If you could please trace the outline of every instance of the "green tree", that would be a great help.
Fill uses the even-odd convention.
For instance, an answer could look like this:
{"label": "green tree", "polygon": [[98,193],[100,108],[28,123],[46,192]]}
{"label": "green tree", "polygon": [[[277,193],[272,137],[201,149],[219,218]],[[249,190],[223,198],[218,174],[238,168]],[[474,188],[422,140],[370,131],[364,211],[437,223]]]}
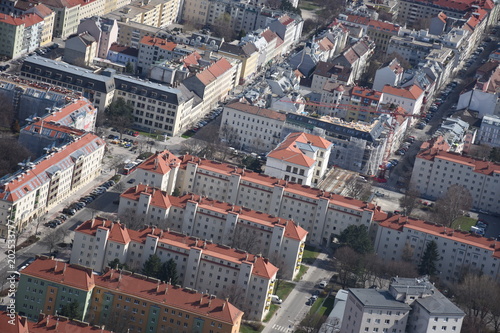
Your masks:
{"label": "green tree", "polygon": [[148,259],[143,265],[142,274],[147,275],[145,276],[151,277],[158,278],[160,270],[160,269],[162,265],[160,258],[156,255],[151,255]]}
{"label": "green tree", "polygon": [[120,269],[129,270],[129,268],[127,264],[125,263],[122,264],[119,260],[120,259],[116,258],[115,259],[109,262],[108,265],[110,268],[115,269]]}
{"label": "green tree", "polygon": [[160,269],[159,272],[158,277],[161,281],[165,281],[170,283],[175,286],[178,282],[178,280],[177,265],[173,259],[170,259],[162,264]]}
{"label": "green tree", "polygon": [[125,69],[125,72],[128,73],[129,73],[133,74],[134,72],[134,68],[131,62],[127,62]]}
{"label": "green tree", "polygon": [[254,156],[248,155],[242,159],[242,163],[247,169],[260,173],[262,172],[261,165],[259,159],[252,157]]}
{"label": "green tree", "polygon": [[436,265],[439,258],[437,243],[431,240],[427,245],[418,268],[419,274],[422,275],[427,275],[432,276],[437,273],[437,267]]}
{"label": "green tree", "polygon": [[79,307],[79,304],[76,300],[72,302],[63,306],[62,307],[59,313],[61,315],[67,317],[71,319],[82,319],[81,316],[81,311]]}
{"label": "green tree", "polygon": [[347,245],[355,251],[360,254],[365,254],[373,252],[373,246],[368,232],[368,228],[363,225],[355,226],[357,225],[351,225],[344,229],[339,236],[339,241],[343,244]]}
{"label": "green tree", "polygon": [[494,162],[500,162],[500,148],[495,147],[493,148],[492,148],[490,152],[489,159]]}
{"label": "green tree", "polygon": [[120,97],[111,103],[105,110],[105,114],[107,118],[108,123],[112,126],[117,128],[121,136],[126,128],[130,127],[132,124],[134,119],[133,116],[133,107],[127,103],[124,99]]}
{"label": "green tree", "polygon": [[172,193],[172,196],[178,197],[181,196],[181,192],[179,188],[178,187],[174,188],[174,189]]}

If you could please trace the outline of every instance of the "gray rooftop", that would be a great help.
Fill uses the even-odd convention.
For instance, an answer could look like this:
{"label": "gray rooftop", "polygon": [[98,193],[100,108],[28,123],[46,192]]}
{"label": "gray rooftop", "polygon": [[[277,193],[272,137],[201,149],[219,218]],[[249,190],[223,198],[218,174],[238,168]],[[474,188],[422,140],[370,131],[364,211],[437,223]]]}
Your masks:
{"label": "gray rooftop", "polygon": [[415,301],[419,304],[432,316],[444,315],[463,316],[466,314],[442,294],[439,291],[435,290],[434,294],[431,296],[420,298]]}
{"label": "gray rooftop", "polygon": [[382,291],[375,289],[369,289],[355,288],[353,289],[349,289],[349,292],[361,303],[366,307],[377,308],[385,308],[398,309],[410,311],[410,306],[402,302],[396,301],[388,291]]}

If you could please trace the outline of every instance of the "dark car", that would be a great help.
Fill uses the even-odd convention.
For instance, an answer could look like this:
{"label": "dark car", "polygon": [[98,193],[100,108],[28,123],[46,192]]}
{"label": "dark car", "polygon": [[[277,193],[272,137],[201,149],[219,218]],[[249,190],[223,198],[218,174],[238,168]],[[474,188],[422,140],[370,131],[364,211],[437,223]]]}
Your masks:
{"label": "dark car", "polygon": [[131,184],[135,182],[136,181],[133,177],[132,179],[130,179],[126,182],[130,184]]}
{"label": "dark car", "polygon": [[76,210],[71,208],[66,208],[64,209],[63,209],[62,213],[64,213],[64,214],[72,216],[76,214]]}

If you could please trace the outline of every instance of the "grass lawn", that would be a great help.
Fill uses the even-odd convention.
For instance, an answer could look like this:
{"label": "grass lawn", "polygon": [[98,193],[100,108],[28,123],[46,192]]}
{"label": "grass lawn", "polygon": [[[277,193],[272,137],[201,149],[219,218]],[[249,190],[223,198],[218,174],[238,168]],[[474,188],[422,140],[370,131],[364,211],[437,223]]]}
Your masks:
{"label": "grass lawn", "polygon": [[306,264],[312,264],[319,254],[321,252],[316,251],[314,247],[309,246],[305,246],[304,252],[303,255],[302,262]]}
{"label": "grass lawn", "polygon": [[275,304],[271,304],[270,307],[269,311],[265,318],[264,318],[263,322],[268,322],[272,317],[278,309],[279,307],[279,306]]}
{"label": "grass lawn", "polygon": [[452,224],[452,228],[457,229],[459,229],[459,225],[460,226],[460,230],[465,231],[469,231],[471,226],[473,226],[475,225],[477,221],[476,219],[464,216],[457,218]]}
{"label": "grass lawn", "polygon": [[[295,286],[295,284],[290,282],[285,281],[281,281],[279,285],[279,288],[275,290],[274,294],[284,301],[288,296]],[[275,304],[271,304],[270,307],[269,311],[264,320],[264,322],[268,322],[272,317],[277,310],[278,310],[279,306]]]}
{"label": "grass lawn", "polygon": [[311,1],[301,1],[300,4],[300,9],[308,10],[311,11],[315,11],[321,8],[320,7],[320,6]]}
{"label": "grass lawn", "polygon": [[240,333],[250,333],[261,332],[263,327],[263,326],[258,330],[256,330],[248,324],[242,323],[240,327]]}
{"label": "grass lawn", "polygon": [[150,133],[148,132],[138,131],[140,135],[155,139],[156,140],[164,140],[164,136],[160,134]]}
{"label": "grass lawn", "polygon": [[328,316],[332,310],[333,308],[335,299],[332,297],[327,297],[326,299],[319,310],[318,309],[318,314],[322,316]]}
{"label": "grass lawn", "polygon": [[189,130],[187,131],[181,135],[181,137],[187,139],[191,137],[195,134],[195,132],[191,130]]}
{"label": "grass lawn", "polygon": [[306,265],[301,265],[300,270],[299,268],[299,272],[294,279],[295,283],[296,282],[300,281],[303,275],[307,272],[309,267],[305,266]]}

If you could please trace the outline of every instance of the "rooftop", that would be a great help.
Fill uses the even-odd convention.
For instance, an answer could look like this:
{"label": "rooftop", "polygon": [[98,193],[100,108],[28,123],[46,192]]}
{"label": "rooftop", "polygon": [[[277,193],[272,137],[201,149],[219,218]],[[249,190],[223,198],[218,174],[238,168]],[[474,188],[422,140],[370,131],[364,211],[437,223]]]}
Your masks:
{"label": "rooftop", "polygon": [[413,85],[409,87],[394,87],[389,85],[385,85],[382,91],[385,95],[386,94],[402,97],[407,99],[411,99],[416,100],[423,94],[423,90],[417,86]]}
{"label": "rooftop", "polygon": [[316,151],[318,148],[325,149],[329,148],[334,144],[318,136],[301,132],[296,133],[291,133],[274,149],[268,153],[267,157],[285,161],[294,164],[307,167],[309,168],[315,164],[315,160],[305,154],[304,151],[308,150],[311,151]]}
{"label": "rooftop", "polygon": [[158,151],[152,155],[140,164],[139,164],[137,168],[151,172],[162,174],[168,173],[172,169],[170,168],[179,167],[180,159],[170,152],[166,150],[162,151]]}
{"label": "rooftop", "polygon": [[375,289],[349,288],[349,293],[355,297],[363,306],[371,308],[382,309],[388,308],[391,309],[399,309],[405,311],[410,311],[411,307],[407,304],[402,302],[396,301],[388,291],[382,291]]}
{"label": "rooftop", "polygon": [[238,102],[228,104],[224,107],[230,108],[247,113],[268,118],[273,119],[284,122],[286,118],[286,115],[280,112],[251,105]]}

